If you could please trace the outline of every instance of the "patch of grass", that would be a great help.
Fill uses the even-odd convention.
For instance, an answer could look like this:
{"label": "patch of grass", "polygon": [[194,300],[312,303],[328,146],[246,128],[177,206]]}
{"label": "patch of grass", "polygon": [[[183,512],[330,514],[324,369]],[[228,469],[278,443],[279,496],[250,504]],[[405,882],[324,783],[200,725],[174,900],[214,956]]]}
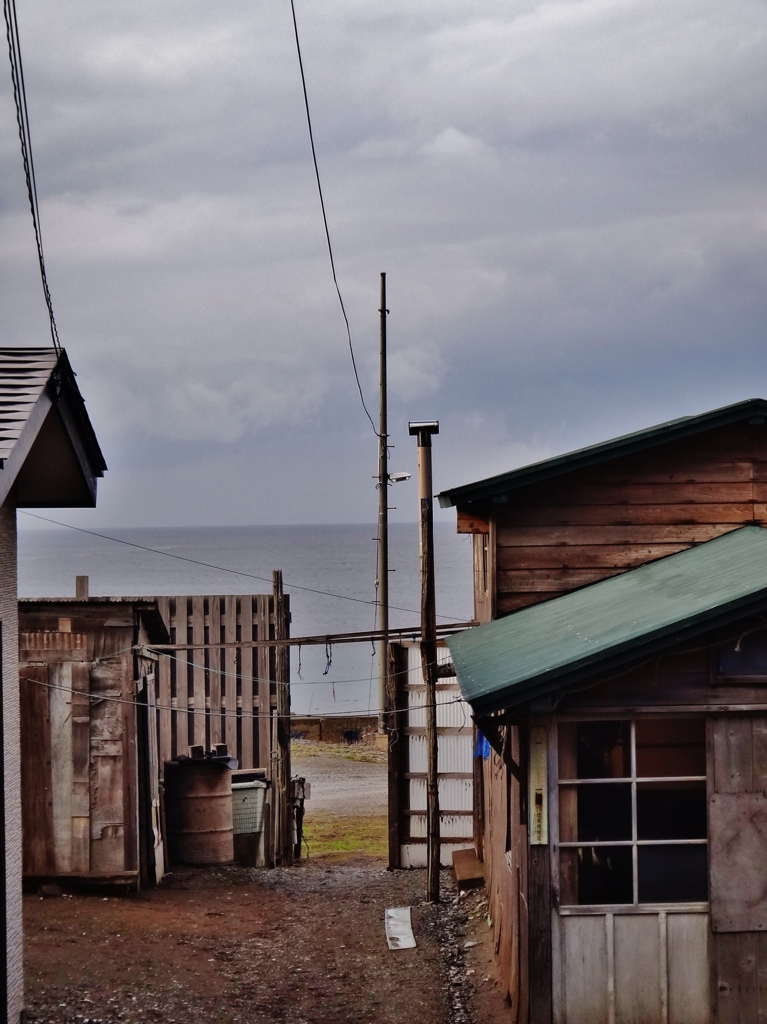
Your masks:
{"label": "patch of grass", "polygon": [[385,764],[387,760],[387,751],[376,747],[372,744],[361,742],[353,744],[321,742],[305,739],[291,739],[291,750],[297,757],[309,757],[322,755],[339,757],[346,760]]}
{"label": "patch of grass", "polygon": [[331,854],[362,854],[370,856],[386,856],[388,851],[388,832],[386,816],[380,815],[343,816],[319,812],[307,816],[304,821],[303,830],[310,856],[321,856]]}

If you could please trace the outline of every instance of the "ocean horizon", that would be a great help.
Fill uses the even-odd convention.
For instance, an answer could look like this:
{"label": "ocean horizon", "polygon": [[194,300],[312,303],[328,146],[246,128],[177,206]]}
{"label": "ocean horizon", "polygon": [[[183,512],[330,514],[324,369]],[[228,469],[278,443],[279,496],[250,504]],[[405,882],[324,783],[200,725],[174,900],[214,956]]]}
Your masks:
{"label": "ocean horizon", "polygon": [[[90,596],[143,596],[210,594],[251,594],[271,592],[272,570],[282,570],[285,592],[290,595],[293,637],[375,629],[376,524],[225,527],[175,527],[99,528],[87,533],[71,528],[24,528],[23,515],[19,516],[19,597],[73,597],[76,575],[88,575]],[[367,713],[377,710],[377,664],[372,643],[348,645],[293,648],[291,652],[292,709],[296,714]],[[435,523],[435,574],[438,621],[467,621],[473,615],[471,552],[470,538],[456,533],[453,524]],[[417,523],[390,524],[390,624],[393,629],[420,626],[420,586]]]}

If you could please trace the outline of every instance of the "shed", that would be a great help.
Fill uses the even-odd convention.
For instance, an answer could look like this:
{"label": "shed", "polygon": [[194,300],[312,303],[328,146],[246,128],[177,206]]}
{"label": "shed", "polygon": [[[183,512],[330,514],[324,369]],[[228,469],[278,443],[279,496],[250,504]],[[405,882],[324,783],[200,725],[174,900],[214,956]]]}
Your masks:
{"label": "shed", "polygon": [[168,633],[156,603],[137,598],[25,599],[19,602],[19,638],[22,750],[23,875],[27,885],[53,879],[95,883],[154,884],[164,873],[155,688],[155,658],[143,645],[168,642]]}
{"label": "shed", "polygon": [[[761,538],[760,530],[740,528],[767,525],[767,401],[753,400],[666,423],[439,494],[441,506],[457,508],[459,531],[474,534],[475,618],[488,625],[449,642],[459,663],[464,642],[468,661],[458,669],[459,682],[492,745],[478,774],[475,798],[477,852],[484,860],[502,984],[511,999],[510,1019],[518,1021],[599,1020],[605,1007],[610,1020],[677,1020],[680,1008],[668,987],[661,992],[660,1017],[640,1003],[627,1008],[614,993],[594,1009],[577,1010],[574,1002],[562,1002],[561,952],[555,928],[548,947],[532,918],[532,907],[540,909],[541,857],[554,852],[554,845],[529,844],[529,777],[544,764],[550,781],[551,756],[545,744],[533,743],[534,714],[548,715],[546,743],[560,730],[556,717],[579,692],[579,714],[631,723],[633,714],[664,718],[687,714],[691,705],[664,703],[661,687],[682,689],[697,678],[709,703],[694,713],[704,719],[708,746],[705,785],[723,785],[712,773],[711,731],[728,726],[714,723],[715,712],[725,716],[735,734],[742,724],[750,738],[760,713],[761,663],[753,675],[751,696],[740,705],[718,669],[723,623],[697,633],[700,650],[673,652],[675,632],[685,618],[684,590],[669,591],[667,634],[652,638],[652,631],[624,637],[627,654],[660,665],[637,683],[639,669],[608,644],[613,663],[587,660],[592,650],[564,649],[563,621],[559,617],[565,597],[600,592],[601,580],[616,584],[638,567],[673,565],[680,554],[718,550],[711,542],[737,535]],[[749,995],[755,975],[724,973],[709,1011],[719,1020],[754,1020]],[[500,688],[472,689],[470,676],[495,649],[491,639],[507,624],[518,633],[513,659],[504,652],[492,671]],[[538,677],[534,656],[529,677],[516,679],[504,674],[512,660],[521,673],[532,623],[544,628],[547,642],[538,648],[564,657],[562,665],[547,664],[544,677]],[[590,709],[588,694],[607,694],[599,685],[624,673],[637,684],[633,695]],[[707,954],[715,975],[723,962],[716,952],[727,944],[709,924]],[[603,944],[614,974],[618,931]],[[762,962],[754,951],[741,958],[744,972]],[[536,819],[553,827],[552,804]],[[744,950],[753,945],[753,933],[744,932],[739,940]],[[670,956],[671,932],[666,931],[662,956]],[[719,680],[711,691],[699,680]],[[546,686],[557,681],[553,698]],[[630,723],[629,734],[642,737]]]}
{"label": "shed", "polygon": [[96,501],[96,485],[106,466],[65,352],[50,348],[0,348],[0,638],[2,645],[2,696],[0,724],[0,773],[0,797],[5,839],[0,851],[0,882],[4,895],[0,929],[0,1005],[7,1008],[7,1021],[18,1022],[23,1004],[21,888],[22,839],[19,766],[20,758],[17,583],[16,544],[16,509],[20,507],[92,507]]}
{"label": "shed", "polygon": [[767,740],[767,529],[751,526],[450,638],[448,643],[462,690],[485,736],[519,782],[506,809],[515,834],[491,838],[491,859],[506,856],[527,876],[527,888],[510,899],[519,924],[502,935],[522,955],[511,985],[512,1019],[573,1024],[646,1021],[680,1024],[758,1020],[760,978],[767,968]]}

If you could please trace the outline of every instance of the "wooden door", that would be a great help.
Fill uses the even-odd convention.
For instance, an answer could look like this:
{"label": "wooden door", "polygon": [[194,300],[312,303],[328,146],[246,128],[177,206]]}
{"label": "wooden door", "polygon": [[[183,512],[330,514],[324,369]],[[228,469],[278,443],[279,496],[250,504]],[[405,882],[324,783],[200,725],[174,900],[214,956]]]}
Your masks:
{"label": "wooden door", "polygon": [[553,1016],[556,1024],[709,1024],[711,1018],[709,973],[709,912],[707,883],[706,772],[705,724],[702,720],[639,720],[560,722],[551,735],[549,792],[553,906],[552,913]]}

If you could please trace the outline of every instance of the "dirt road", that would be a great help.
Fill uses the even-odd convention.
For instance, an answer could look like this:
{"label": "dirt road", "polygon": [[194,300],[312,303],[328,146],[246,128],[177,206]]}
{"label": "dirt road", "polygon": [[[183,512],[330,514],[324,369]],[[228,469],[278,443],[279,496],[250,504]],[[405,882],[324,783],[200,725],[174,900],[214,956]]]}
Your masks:
{"label": "dirt road", "polygon": [[[444,902],[438,907],[424,905],[425,879],[423,871],[386,871],[386,766],[376,753],[297,744],[293,759],[293,774],[305,775],[313,784],[305,824],[311,856],[296,868],[265,871],[230,867],[175,871],[160,887],[137,896],[69,895],[24,898],[28,1020],[40,1024],[201,1024],[394,1024],[415,1019],[419,1024],[505,1024],[507,1012],[492,983],[492,955],[479,892],[457,899],[451,872],[443,872]],[[384,931],[384,910],[411,905],[417,949],[392,952],[387,947]]]}

